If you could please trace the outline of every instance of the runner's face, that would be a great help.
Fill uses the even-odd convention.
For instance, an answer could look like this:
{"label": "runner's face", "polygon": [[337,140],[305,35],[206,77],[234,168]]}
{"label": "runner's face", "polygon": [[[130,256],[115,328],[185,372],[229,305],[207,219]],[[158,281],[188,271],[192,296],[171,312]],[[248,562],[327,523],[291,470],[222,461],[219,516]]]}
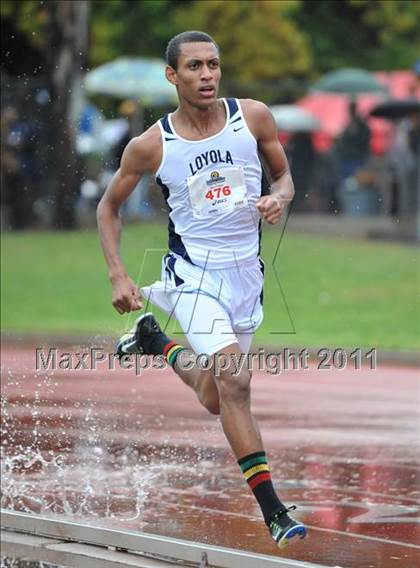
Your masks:
{"label": "runner's face", "polygon": [[197,43],[185,43],[181,45],[181,52],[178,58],[178,66],[176,71],[173,71],[172,80],[168,77],[177,87],[179,97],[184,99],[194,106],[201,108],[206,108],[212,105],[217,100],[219,84],[221,76],[219,54],[217,48],[211,43],[195,42]]}

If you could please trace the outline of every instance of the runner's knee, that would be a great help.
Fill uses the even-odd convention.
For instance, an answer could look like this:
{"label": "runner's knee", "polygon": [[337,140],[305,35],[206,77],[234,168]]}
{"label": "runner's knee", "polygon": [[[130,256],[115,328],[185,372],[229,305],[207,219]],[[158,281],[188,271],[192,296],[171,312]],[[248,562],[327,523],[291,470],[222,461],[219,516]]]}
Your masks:
{"label": "runner's knee", "polygon": [[231,401],[239,403],[244,403],[249,401],[250,393],[251,372],[247,369],[241,369],[238,373],[234,373],[231,368],[228,370],[221,372],[219,377],[216,377],[220,396],[221,399],[225,401]]}

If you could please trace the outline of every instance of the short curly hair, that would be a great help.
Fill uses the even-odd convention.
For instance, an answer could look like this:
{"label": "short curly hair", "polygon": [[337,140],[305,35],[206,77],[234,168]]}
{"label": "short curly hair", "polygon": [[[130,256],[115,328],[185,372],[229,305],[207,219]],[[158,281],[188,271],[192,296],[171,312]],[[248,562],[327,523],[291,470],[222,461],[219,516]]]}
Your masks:
{"label": "short curly hair", "polygon": [[177,70],[178,57],[179,57],[181,50],[181,45],[184,43],[203,42],[208,43],[212,43],[219,52],[219,47],[213,38],[205,32],[197,31],[185,31],[173,37],[168,43],[165,54],[167,64],[174,69]]}

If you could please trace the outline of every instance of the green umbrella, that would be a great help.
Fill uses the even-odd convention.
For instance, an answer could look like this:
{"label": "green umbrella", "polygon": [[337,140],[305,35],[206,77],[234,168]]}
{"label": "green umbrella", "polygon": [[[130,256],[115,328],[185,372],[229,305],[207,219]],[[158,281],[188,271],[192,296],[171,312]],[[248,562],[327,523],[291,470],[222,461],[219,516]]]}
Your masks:
{"label": "green umbrella", "polygon": [[348,95],[358,95],[366,93],[382,93],[386,94],[388,92],[387,88],[380,84],[377,80],[374,75],[364,70],[360,69],[345,68],[334,71],[327,74],[320,79],[311,87],[311,91],[316,91],[338,93]]}
{"label": "green umbrella", "polygon": [[139,100],[143,106],[160,106],[177,102],[176,88],[166,80],[165,73],[165,62],[159,59],[136,57],[120,57],[113,61],[102,65],[89,72],[85,76],[85,87],[88,94],[103,94],[113,96],[118,98]]}

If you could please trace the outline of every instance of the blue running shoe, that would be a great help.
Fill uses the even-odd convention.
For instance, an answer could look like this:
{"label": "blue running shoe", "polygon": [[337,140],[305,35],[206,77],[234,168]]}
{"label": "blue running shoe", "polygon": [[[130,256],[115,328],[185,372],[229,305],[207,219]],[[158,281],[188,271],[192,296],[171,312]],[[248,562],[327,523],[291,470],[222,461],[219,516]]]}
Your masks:
{"label": "blue running shoe", "polygon": [[290,507],[276,512],[272,517],[269,523],[269,529],[272,537],[279,548],[284,548],[298,538],[303,540],[307,534],[307,530],[305,526],[288,515],[288,512],[296,509],[295,505]]}

